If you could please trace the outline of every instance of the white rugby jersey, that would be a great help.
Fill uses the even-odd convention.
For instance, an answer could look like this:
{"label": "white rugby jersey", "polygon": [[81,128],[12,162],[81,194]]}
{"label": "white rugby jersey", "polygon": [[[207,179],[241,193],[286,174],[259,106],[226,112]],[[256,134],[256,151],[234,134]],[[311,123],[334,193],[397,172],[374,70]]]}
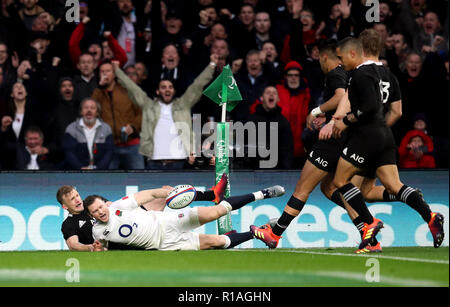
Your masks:
{"label": "white rugby jersey", "polygon": [[104,244],[108,241],[137,247],[145,249],[157,249],[162,239],[163,231],[163,227],[159,221],[162,214],[160,211],[146,211],[139,207],[133,195],[130,195],[114,202],[109,207],[109,219],[107,223],[103,223],[100,221],[96,221],[93,227],[92,231],[94,238]]}

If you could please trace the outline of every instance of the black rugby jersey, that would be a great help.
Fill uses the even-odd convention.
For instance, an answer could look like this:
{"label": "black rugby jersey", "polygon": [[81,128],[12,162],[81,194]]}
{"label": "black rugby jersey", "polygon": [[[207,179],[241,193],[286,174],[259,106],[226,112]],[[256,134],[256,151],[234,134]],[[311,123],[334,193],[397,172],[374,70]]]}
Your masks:
{"label": "black rugby jersey", "polygon": [[[342,66],[339,65],[334,69],[328,72],[325,77],[323,96],[324,101],[326,102],[334,96],[337,89],[341,88],[345,90],[347,86],[348,78],[348,73],[344,70]],[[335,112],[335,110],[330,111],[325,113],[327,123],[331,119]]]}
{"label": "black rugby jersey", "polygon": [[383,106],[382,85],[383,87],[382,75],[385,70],[374,62],[368,61],[363,63],[350,73],[348,85],[348,96],[351,108],[351,113],[359,120],[353,127],[374,126],[386,126],[383,110]]}
{"label": "black rugby jersey", "polygon": [[84,210],[82,213],[76,215],[70,214],[64,221],[62,225],[61,230],[63,234],[64,239],[66,240],[72,236],[77,235],[79,240],[79,243],[84,244],[92,244],[94,241],[92,234],[92,227],[95,220],[88,215]]}

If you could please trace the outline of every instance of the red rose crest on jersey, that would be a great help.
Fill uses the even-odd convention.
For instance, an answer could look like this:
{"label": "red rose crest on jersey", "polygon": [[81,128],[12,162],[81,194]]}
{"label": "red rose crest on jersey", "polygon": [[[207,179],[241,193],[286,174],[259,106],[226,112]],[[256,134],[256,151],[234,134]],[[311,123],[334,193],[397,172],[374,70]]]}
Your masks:
{"label": "red rose crest on jersey", "polygon": [[185,214],[182,213],[178,214],[179,219],[180,218],[183,218],[185,216],[183,215]]}
{"label": "red rose crest on jersey", "polygon": [[122,211],[118,210],[116,210],[115,215],[120,216],[122,216]]}

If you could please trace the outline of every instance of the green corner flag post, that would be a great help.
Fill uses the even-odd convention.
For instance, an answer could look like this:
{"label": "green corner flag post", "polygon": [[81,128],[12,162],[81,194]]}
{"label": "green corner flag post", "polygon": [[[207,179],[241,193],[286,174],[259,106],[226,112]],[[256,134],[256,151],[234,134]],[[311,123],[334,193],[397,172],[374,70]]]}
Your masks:
{"label": "green corner flag post", "polygon": [[[242,98],[230,68],[227,64],[223,70],[223,71],[216,79],[203,93],[206,96],[218,104],[222,106],[222,113],[221,122],[217,124],[216,135],[216,155],[215,182],[218,183],[224,173],[229,177],[229,131],[230,127],[226,120],[226,111],[231,111]],[[232,225],[231,214],[228,214],[218,219],[218,233],[223,234],[232,231]],[[228,181],[225,197],[230,197],[230,181]]]}

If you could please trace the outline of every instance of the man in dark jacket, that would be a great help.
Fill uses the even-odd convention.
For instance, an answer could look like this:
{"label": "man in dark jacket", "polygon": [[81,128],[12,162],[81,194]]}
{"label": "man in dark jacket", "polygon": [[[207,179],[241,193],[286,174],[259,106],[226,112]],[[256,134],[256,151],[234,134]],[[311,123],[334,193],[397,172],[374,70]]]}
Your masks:
{"label": "man in dark jacket", "polygon": [[109,125],[98,119],[100,104],[91,98],[85,98],[81,104],[81,118],[76,120],[67,127],[63,142],[63,147],[65,152],[66,162],[68,168],[76,170],[103,169],[108,169],[110,163],[112,159],[114,148],[114,143],[111,129]]}
{"label": "man in dark jacket", "polygon": [[35,126],[30,126],[26,129],[24,139],[25,139],[25,143],[20,142],[17,146],[16,155],[16,170],[51,170],[55,169],[54,159],[52,154],[43,145],[44,139],[44,135],[42,131],[39,127]]}
{"label": "man in dark jacket", "polygon": [[[258,139],[252,141],[258,145],[256,161],[259,161],[259,165],[254,165],[257,167],[265,167],[260,161],[265,160],[266,167],[284,169],[292,168],[294,146],[293,143],[293,138],[289,122],[281,113],[281,108],[277,105],[279,98],[277,89],[273,86],[267,86],[264,90],[261,99],[262,103],[257,106],[254,114],[250,115],[249,120],[254,123],[257,129],[256,135]],[[261,148],[259,147],[263,144],[259,144],[259,129],[263,127],[265,127],[265,145]],[[270,152],[268,157],[263,157],[266,152]],[[277,159],[272,156],[272,153],[276,155]],[[248,144],[253,143],[250,139]],[[260,126],[262,122],[264,125]],[[275,140],[272,138],[278,138]],[[272,163],[268,161],[274,161]]]}
{"label": "man in dark jacket", "polygon": [[250,111],[250,107],[262,94],[265,87],[269,85],[275,84],[276,72],[272,65],[268,63],[264,63],[260,56],[260,52],[257,50],[252,50],[248,52],[243,66],[236,75],[236,81],[239,87],[243,99],[230,114],[233,120],[236,121],[247,122]]}

